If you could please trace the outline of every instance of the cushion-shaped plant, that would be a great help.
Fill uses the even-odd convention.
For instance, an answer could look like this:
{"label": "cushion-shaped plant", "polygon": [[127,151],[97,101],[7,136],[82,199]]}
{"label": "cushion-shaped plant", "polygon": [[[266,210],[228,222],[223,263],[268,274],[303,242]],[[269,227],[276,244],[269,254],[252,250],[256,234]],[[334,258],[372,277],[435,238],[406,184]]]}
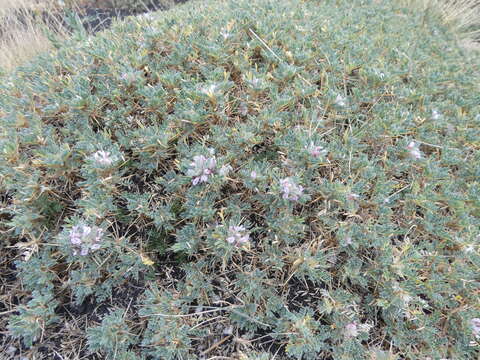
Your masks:
{"label": "cushion-shaped plant", "polygon": [[[43,56],[0,84],[1,133],[0,188],[7,202],[0,219],[4,243],[33,245],[27,263],[19,261],[27,290],[33,292],[46,284],[28,280],[28,265],[48,258],[45,278],[52,293],[71,295],[78,305],[90,296],[104,303],[135,277],[146,289],[123,314],[125,322],[138,315],[135,325],[117,325],[123,319],[115,314],[115,332],[129,339],[117,349],[154,359],[186,359],[201,356],[237,356],[244,359],[278,355],[299,359],[371,359],[380,354],[386,358],[473,358],[478,350],[478,249],[480,220],[479,185],[480,174],[478,77],[471,72],[479,62],[466,56],[434,12],[416,12],[399,2],[359,0],[349,1],[238,0],[234,1],[194,1],[151,19],[130,19],[95,37],[73,39],[55,54]],[[92,343],[90,349],[115,355],[115,343],[104,338],[100,347]],[[18,326],[12,336],[22,337]],[[36,338],[27,333],[28,345]]]}

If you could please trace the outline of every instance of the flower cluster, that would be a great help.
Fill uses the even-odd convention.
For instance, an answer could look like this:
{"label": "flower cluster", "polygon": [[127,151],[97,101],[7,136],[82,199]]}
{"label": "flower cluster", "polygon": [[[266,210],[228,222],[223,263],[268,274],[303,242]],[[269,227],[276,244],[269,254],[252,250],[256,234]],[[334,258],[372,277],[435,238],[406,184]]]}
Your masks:
{"label": "flower cluster", "polygon": [[121,78],[124,81],[128,84],[132,84],[136,81],[138,77],[138,73],[134,72],[125,72],[127,73],[122,73]]}
{"label": "flower cluster", "polygon": [[225,39],[229,38],[231,35],[226,28],[224,28],[220,31],[220,35]]}
{"label": "flower cluster", "polygon": [[413,141],[412,141],[408,144],[407,149],[409,152],[409,156],[413,159],[417,160],[422,158],[422,154],[417,144]]}
{"label": "flower cluster", "polygon": [[370,330],[372,326],[371,324],[367,324],[367,323],[363,324],[359,324],[355,321],[353,321],[353,322],[346,325],[344,329],[344,335],[348,338],[352,338],[356,337],[362,332],[368,333]]}
{"label": "flower cluster", "polygon": [[239,246],[249,241],[249,234],[243,226],[230,226],[228,235],[227,240],[230,244],[234,244],[237,246]]}
{"label": "flower cluster", "polygon": [[303,193],[304,188],[300,185],[295,184],[295,182],[290,178],[285,178],[280,181],[280,184],[282,189],[283,195],[283,199],[297,201],[299,198]]}
{"label": "flower cluster", "polygon": [[335,100],[335,104],[340,107],[345,107],[347,105],[346,102],[346,98],[342,96],[339,94],[338,94]]}
{"label": "flower cluster", "polygon": [[112,164],[114,160],[111,156],[111,154],[112,153],[101,150],[99,150],[93,154],[93,160],[97,163],[102,166],[108,166]]}
{"label": "flower cluster", "polygon": [[209,98],[212,99],[213,99],[218,96],[221,95],[222,92],[220,87],[218,84],[212,83],[214,84],[211,84],[201,88],[200,91]]}
{"label": "flower cluster", "polygon": [[189,168],[186,175],[192,177],[192,184],[196,185],[203,182],[207,182],[210,175],[214,174],[217,165],[215,157],[207,158],[202,155],[194,156],[193,161],[190,165],[190,170]]}
{"label": "flower cluster", "polygon": [[310,145],[305,147],[308,152],[312,157],[317,158],[325,155],[329,152],[321,146],[316,145],[312,142],[311,141]]}
{"label": "flower cluster", "polygon": [[357,194],[353,193],[349,193],[346,195],[346,199],[350,201],[354,201],[359,199],[361,197]]}
{"label": "flower cluster", "polygon": [[354,337],[358,336],[359,332],[358,327],[356,322],[354,322],[347,324],[345,327],[345,336],[348,337]]}
{"label": "flower cluster", "polygon": [[436,109],[432,109],[432,114],[431,119],[434,120],[438,120],[442,118],[442,114],[437,110]]}
{"label": "flower cluster", "polygon": [[104,232],[104,230],[96,226],[92,227],[83,224],[81,225],[77,225],[72,228],[70,232],[70,241],[73,246],[73,254],[75,255],[79,254],[85,257],[90,252],[99,249],[101,245],[102,236]]}

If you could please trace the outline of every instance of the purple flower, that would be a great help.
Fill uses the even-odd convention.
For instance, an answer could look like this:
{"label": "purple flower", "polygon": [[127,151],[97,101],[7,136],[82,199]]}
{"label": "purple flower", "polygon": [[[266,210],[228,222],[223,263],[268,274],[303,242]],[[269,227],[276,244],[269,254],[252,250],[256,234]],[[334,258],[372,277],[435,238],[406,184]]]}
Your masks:
{"label": "purple flower", "polygon": [[472,330],[473,333],[476,338],[480,338],[480,318],[474,318],[470,320],[470,322]]}
{"label": "purple flower", "polygon": [[70,240],[72,244],[76,245],[80,245],[82,241],[81,236],[82,238],[82,233],[81,235],[79,228],[78,230],[78,226],[74,226],[76,227],[73,227],[70,233]]}
{"label": "purple flower", "polygon": [[345,326],[345,330],[344,330],[346,338],[347,337],[357,337],[359,334],[359,330],[356,322],[355,321],[351,323],[350,323]]}
{"label": "purple flower", "polygon": [[223,38],[226,39],[230,37],[230,34],[227,29],[222,29],[220,33],[220,36],[221,34]]}
{"label": "purple flower", "polygon": [[218,96],[220,93],[220,88],[218,84],[211,84],[207,86],[202,88],[201,91],[204,94],[210,98],[215,98],[217,94]]}
{"label": "purple flower", "polygon": [[214,173],[216,169],[216,161],[215,157],[207,158],[202,155],[194,156],[193,161],[190,165],[186,175],[192,177],[192,183],[194,186],[198,184],[203,182],[207,182],[210,175]]}
{"label": "purple flower", "polygon": [[129,72],[127,73],[122,73],[121,78],[123,80],[129,84],[131,84],[138,78],[137,73],[133,72]]}
{"label": "purple flower", "polygon": [[438,110],[434,109],[433,108],[432,113],[431,119],[434,120],[438,120],[442,118],[442,115]]}
{"label": "purple flower", "polygon": [[409,156],[413,159],[417,160],[422,158],[422,154],[418,147],[418,145],[413,141],[412,141],[408,144],[407,149],[409,152]]}
{"label": "purple flower", "polygon": [[283,193],[283,199],[297,201],[299,198],[303,193],[304,188],[300,185],[295,184],[293,180],[290,178],[287,178],[280,180],[280,185],[282,189]]}
{"label": "purple flower", "polygon": [[335,104],[341,107],[345,107],[346,105],[346,98],[342,96],[340,94],[338,95],[337,96],[335,100]]}
{"label": "purple flower", "polygon": [[344,240],[345,245],[352,245],[353,243],[352,238],[349,236],[347,236]]}
{"label": "purple flower", "polygon": [[72,227],[70,234],[70,241],[72,245],[73,249],[73,254],[76,255],[80,252],[80,255],[85,256],[91,251],[98,250],[101,246],[100,242],[101,242],[104,230],[96,226],[92,227],[83,224]]}
{"label": "purple flower", "polygon": [[93,159],[99,164],[105,166],[112,165],[110,164],[114,161],[113,160],[110,156],[111,155],[110,152],[106,152],[101,150],[96,152],[93,155]]}
{"label": "purple flower", "polygon": [[227,239],[226,239],[228,243],[233,244],[237,246],[239,246],[249,241],[249,234],[243,226],[230,226],[228,235]]}
{"label": "purple flower", "polygon": [[315,145],[312,141],[308,147],[306,147],[306,148],[309,153],[312,157],[317,158],[321,156],[324,156],[329,151],[325,150],[322,146]]}
{"label": "purple flower", "polygon": [[346,198],[348,199],[346,200],[352,201],[357,200],[361,197],[357,194],[353,193],[348,193],[350,194],[347,194]]}

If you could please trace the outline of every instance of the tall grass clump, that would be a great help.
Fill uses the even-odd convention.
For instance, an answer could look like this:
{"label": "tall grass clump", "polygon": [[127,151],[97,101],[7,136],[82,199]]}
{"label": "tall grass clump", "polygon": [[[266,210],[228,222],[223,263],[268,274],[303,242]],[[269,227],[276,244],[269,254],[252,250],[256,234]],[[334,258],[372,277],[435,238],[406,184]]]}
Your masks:
{"label": "tall grass clump", "polygon": [[20,286],[18,311],[9,316],[7,334],[25,348],[45,345],[48,334],[62,332],[72,313],[89,316],[86,305],[103,306],[104,312],[77,329],[88,345],[86,351],[107,359],[195,359],[208,358],[271,359],[477,359],[479,352],[480,324],[478,275],[480,228],[480,119],[478,59],[464,56],[449,28],[436,13],[420,11],[396,1],[353,0],[321,1],[264,0],[204,1],[184,5],[156,17],[130,19],[92,38],[77,34],[53,55],[45,54],[0,83],[0,189],[4,206],[0,215],[1,247],[18,249],[15,267]]}

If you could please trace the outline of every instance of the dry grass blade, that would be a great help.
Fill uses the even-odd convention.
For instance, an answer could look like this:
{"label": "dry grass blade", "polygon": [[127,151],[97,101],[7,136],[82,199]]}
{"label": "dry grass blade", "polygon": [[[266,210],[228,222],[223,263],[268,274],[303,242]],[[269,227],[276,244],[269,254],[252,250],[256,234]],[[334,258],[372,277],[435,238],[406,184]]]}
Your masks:
{"label": "dry grass blade", "polygon": [[458,38],[459,44],[464,50],[471,51],[480,51],[480,0],[404,0],[408,7],[416,7],[422,12],[429,12],[438,14],[446,25],[448,25]]}
{"label": "dry grass blade", "polygon": [[0,69],[8,72],[12,70],[39,53],[50,49],[53,46],[43,30],[48,23],[50,31],[56,36],[64,39],[67,35],[67,31],[55,14],[58,4],[52,0],[43,1],[27,0],[0,0]]}
{"label": "dry grass blade", "polygon": [[460,37],[464,38],[468,37],[473,39],[479,35],[480,35],[480,0],[408,0],[409,5],[421,6],[425,10],[434,11],[440,14],[445,23],[451,26]]}

